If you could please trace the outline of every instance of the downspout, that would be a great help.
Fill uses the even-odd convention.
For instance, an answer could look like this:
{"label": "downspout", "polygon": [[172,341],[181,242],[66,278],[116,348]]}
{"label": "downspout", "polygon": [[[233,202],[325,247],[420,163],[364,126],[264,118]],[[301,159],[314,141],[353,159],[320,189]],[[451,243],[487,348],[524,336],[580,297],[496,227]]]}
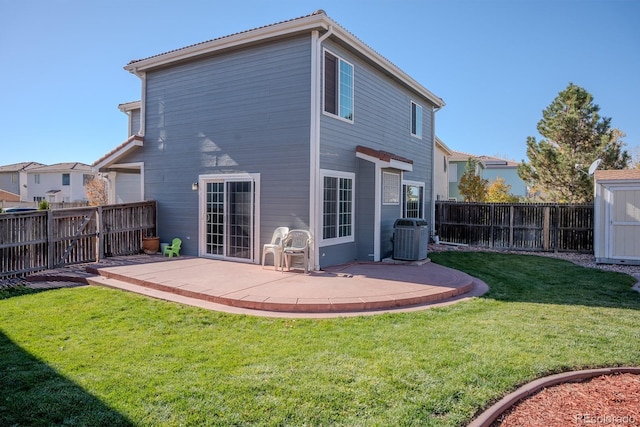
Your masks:
{"label": "downspout", "polygon": [[144,137],[145,132],[146,120],[146,89],[147,91],[146,82],[146,73],[138,71],[135,67],[131,72],[135,75],[140,79],[142,84],[141,95],[140,125],[137,135]]}
{"label": "downspout", "polygon": [[309,227],[314,238],[312,254],[313,270],[319,269],[319,238],[321,230],[319,219],[321,217],[320,204],[317,199],[321,193],[319,175],[320,177],[320,143],[321,91],[322,63],[321,58],[322,46],[322,42],[328,38],[333,32],[333,26],[330,24],[328,30],[319,38],[319,31],[315,30],[312,32],[311,53],[311,97],[310,146],[310,195],[309,218]]}
{"label": "downspout", "polygon": [[[138,131],[137,135],[144,138],[146,127],[146,101],[147,85],[146,72],[140,72],[136,67],[131,72],[139,78],[140,78],[142,84],[141,95],[140,122],[140,127]],[[141,187],[141,198],[146,201],[145,186],[145,182],[144,171],[145,165],[143,161],[140,169],[141,181],[140,183]],[[157,212],[156,217],[157,219]]]}
{"label": "downspout", "polygon": [[431,223],[431,237],[435,239],[436,234],[435,225],[435,213],[436,191],[436,144],[435,121],[435,113],[443,107],[434,106],[432,113],[432,124],[431,128],[432,148],[432,173],[431,188],[432,192],[431,197],[431,205],[430,209]]}

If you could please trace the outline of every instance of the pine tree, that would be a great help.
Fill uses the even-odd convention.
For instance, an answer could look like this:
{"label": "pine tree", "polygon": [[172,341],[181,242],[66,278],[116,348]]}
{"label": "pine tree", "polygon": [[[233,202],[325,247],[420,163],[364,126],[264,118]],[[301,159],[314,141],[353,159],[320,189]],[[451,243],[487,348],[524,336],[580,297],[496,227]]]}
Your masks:
{"label": "pine tree", "polygon": [[539,196],[543,201],[577,203],[593,202],[593,182],[586,169],[597,159],[601,159],[600,169],[623,169],[629,166],[629,154],[621,148],[626,144],[621,140],[625,135],[621,131],[610,127],[611,119],[599,116],[599,106],[593,103],[593,96],[582,88],[570,83],[543,112],[543,117],[538,123],[537,129],[543,138],[538,142],[535,137],[527,137],[527,154],[529,161],[523,161],[518,170],[519,176],[532,187],[538,188],[541,192]]}

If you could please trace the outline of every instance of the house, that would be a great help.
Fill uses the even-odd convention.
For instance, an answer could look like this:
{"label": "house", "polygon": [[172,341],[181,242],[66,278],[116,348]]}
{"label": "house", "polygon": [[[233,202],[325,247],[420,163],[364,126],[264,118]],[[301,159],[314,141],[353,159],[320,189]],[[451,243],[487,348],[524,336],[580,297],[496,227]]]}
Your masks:
{"label": "house", "polygon": [[89,180],[93,179],[94,175],[91,166],[83,163],[75,162],[68,162],[49,165],[42,165],[28,169],[26,186],[28,190],[28,200],[38,202],[45,200],[54,203],[80,202],[87,201],[85,186]]}
{"label": "house", "polygon": [[3,202],[20,202],[20,196],[17,194],[9,192],[4,190],[0,190],[0,206],[1,208]]}
{"label": "house", "polygon": [[453,152],[441,139],[436,136],[435,138],[436,146],[436,150],[434,162],[435,177],[434,181],[436,200],[449,200],[449,159]]}
{"label": "house", "polygon": [[[27,176],[29,170],[38,167],[43,166],[43,164],[35,162],[23,162],[9,165],[0,166],[0,189],[18,196],[18,201],[29,201],[28,195]],[[15,199],[15,196],[10,196],[11,199]]]}
{"label": "house", "polygon": [[510,193],[518,197],[524,197],[528,194],[526,184],[518,175],[517,170],[519,163],[512,161],[484,155],[475,155],[458,151],[454,151],[449,158],[449,200],[455,200],[462,201],[463,199],[458,188],[460,179],[464,174],[468,160],[472,158],[477,161],[476,170],[476,174],[492,183],[499,178],[504,179],[505,183],[511,186]]}
{"label": "house", "polygon": [[[159,234],[163,242],[179,236],[183,243],[181,254],[258,263],[263,244],[268,243],[277,226],[312,231],[311,265],[315,268],[355,261],[379,261],[391,255],[394,220],[403,216],[425,218],[433,228],[434,204],[433,167],[435,148],[434,114],[446,104],[438,97],[320,11],[301,17],[226,36],[130,62],[124,68],[140,79],[142,90],[139,113],[132,103],[129,117],[138,117],[138,132],[93,164],[100,173],[138,172],[142,198],[158,201]],[[116,178],[114,194],[123,194]]]}
{"label": "house", "polygon": [[640,169],[630,170],[596,170],[594,176],[595,190],[594,213],[594,254],[597,263],[622,264],[633,264],[640,265]]}

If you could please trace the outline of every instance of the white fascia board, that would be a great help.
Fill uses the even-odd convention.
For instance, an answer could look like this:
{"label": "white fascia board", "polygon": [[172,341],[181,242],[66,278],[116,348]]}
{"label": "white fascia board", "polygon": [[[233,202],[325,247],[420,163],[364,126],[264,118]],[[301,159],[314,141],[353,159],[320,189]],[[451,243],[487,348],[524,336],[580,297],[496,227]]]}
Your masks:
{"label": "white fascia board", "polygon": [[618,179],[605,179],[601,180],[594,181],[597,185],[608,186],[613,186],[617,187],[622,186],[629,186],[629,190],[638,190],[640,185],[640,180]]}
{"label": "white fascia board", "polygon": [[141,101],[132,101],[134,102],[129,102],[120,104],[119,103],[118,108],[121,112],[126,113],[132,110],[141,109]]}
{"label": "white fascia board", "polygon": [[412,171],[413,169],[412,164],[393,159],[389,161],[380,160],[379,158],[362,153],[356,151],[356,157],[373,163],[380,168],[393,168],[398,169],[404,171]]}
{"label": "white fascia board", "polygon": [[408,163],[393,159],[392,158],[389,162],[389,167],[401,170],[410,172],[413,171],[413,165],[410,163]]}
{"label": "white fascia board", "polygon": [[237,47],[263,41],[274,38],[287,36],[295,33],[310,32],[313,30],[328,30],[329,24],[329,20],[320,14],[272,25],[216,39],[162,54],[128,64],[123,69],[134,73],[169,64],[175,62],[190,59],[195,57],[212,53],[218,51]]}
{"label": "white fascia board", "polygon": [[106,157],[101,161],[93,166],[93,170],[97,172],[103,168],[112,166],[117,160],[121,158],[131,150],[137,147],[143,147],[143,140],[136,138],[132,138],[130,141]]}

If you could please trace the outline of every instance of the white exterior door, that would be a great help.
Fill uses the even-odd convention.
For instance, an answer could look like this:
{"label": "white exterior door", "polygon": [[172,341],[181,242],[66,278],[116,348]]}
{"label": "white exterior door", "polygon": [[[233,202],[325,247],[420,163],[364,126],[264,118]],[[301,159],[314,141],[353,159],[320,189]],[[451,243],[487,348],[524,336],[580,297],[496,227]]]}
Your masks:
{"label": "white exterior door", "polygon": [[640,260],[640,190],[636,187],[612,187],[607,188],[607,207],[605,219],[606,223],[605,227],[607,232],[605,236],[606,248],[606,258],[633,260]]}

